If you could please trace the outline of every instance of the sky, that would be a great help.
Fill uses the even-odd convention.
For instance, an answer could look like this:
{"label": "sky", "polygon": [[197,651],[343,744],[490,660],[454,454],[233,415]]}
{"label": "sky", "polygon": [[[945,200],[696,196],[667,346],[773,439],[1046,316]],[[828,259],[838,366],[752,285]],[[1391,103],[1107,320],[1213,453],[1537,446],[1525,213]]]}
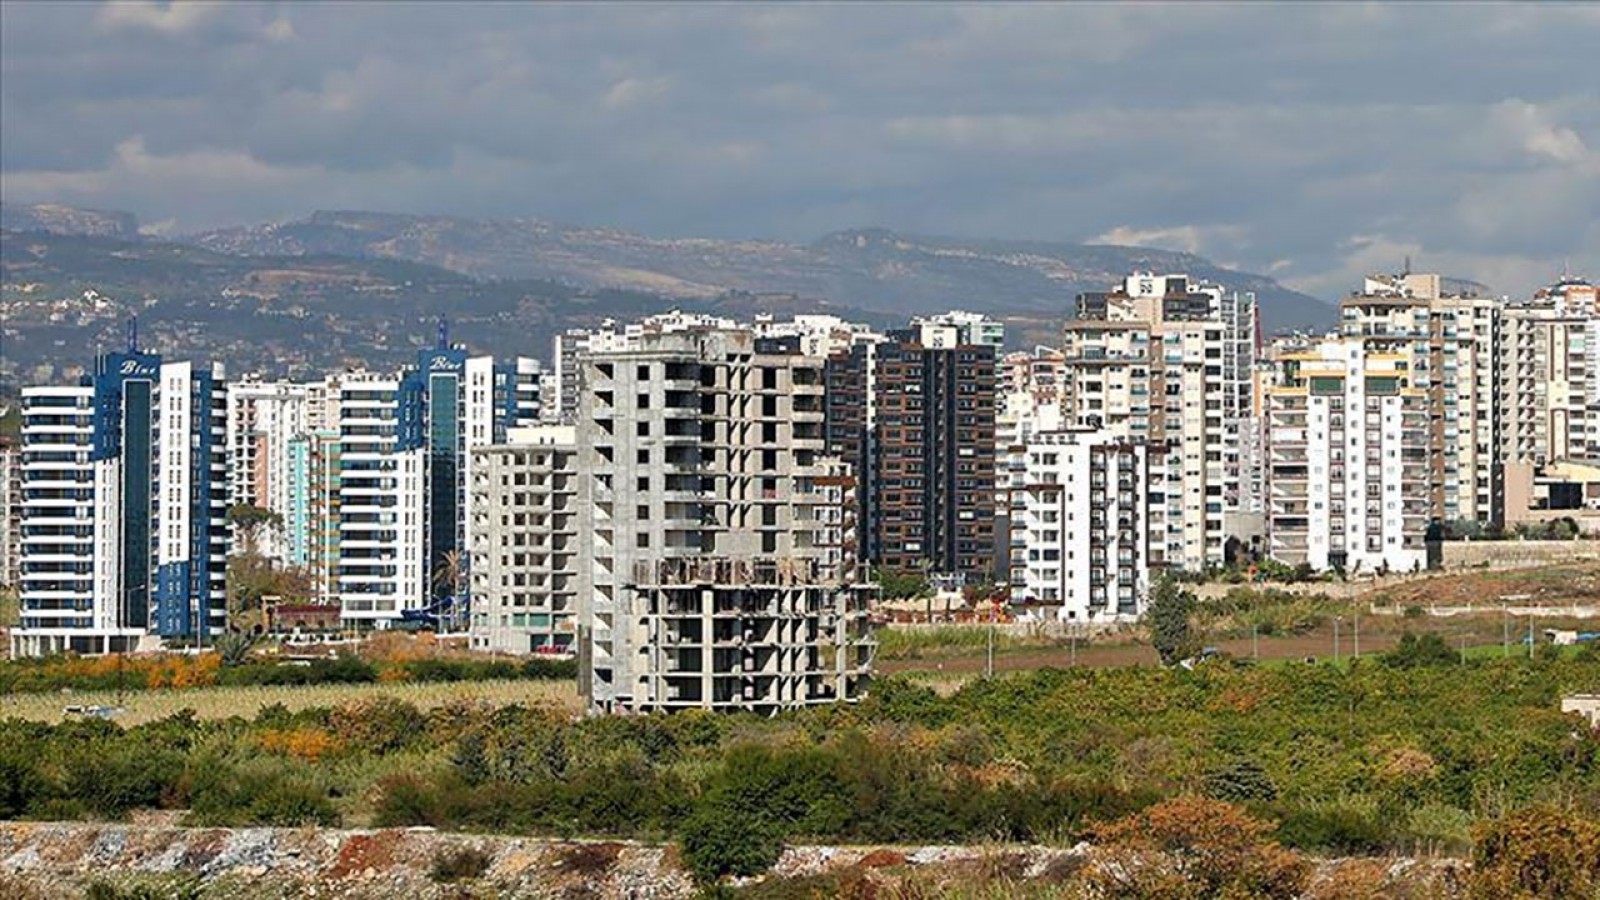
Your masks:
{"label": "sky", "polygon": [[918,234],[1138,244],[1191,251],[1329,299],[1358,286],[1361,274],[1413,265],[1521,295],[1561,273],[1600,275],[1600,4],[983,4],[748,4],[107,3],[0,2],[0,202],[54,203],[133,211],[154,234],[301,217],[319,208],[547,219],[658,235],[809,241],[835,230],[875,225]]}

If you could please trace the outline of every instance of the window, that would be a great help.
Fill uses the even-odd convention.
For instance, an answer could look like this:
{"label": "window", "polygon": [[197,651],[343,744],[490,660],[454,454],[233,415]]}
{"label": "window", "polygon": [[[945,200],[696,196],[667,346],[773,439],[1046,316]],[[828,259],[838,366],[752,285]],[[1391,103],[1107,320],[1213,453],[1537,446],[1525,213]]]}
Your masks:
{"label": "window", "polygon": [[648,548],[650,545],[650,537],[648,532],[640,532],[636,534],[636,547],[641,548]]}
{"label": "window", "polygon": [[639,476],[636,481],[636,489],[641,492],[648,492],[650,488],[648,476]]}
{"label": "window", "polygon": [[636,508],[636,517],[642,520],[646,520],[650,518],[650,507],[647,505],[638,505]]}
{"label": "window", "polygon": [[642,437],[648,437],[650,434],[650,423],[647,421],[639,421],[636,426],[636,435]]}
{"label": "window", "polygon": [[641,381],[648,381],[650,378],[650,368],[648,364],[637,365],[636,374],[637,379]]}
{"label": "window", "polygon": [[642,410],[650,408],[650,401],[648,393],[641,393],[637,395],[636,402],[636,408]]}
{"label": "window", "polygon": [[649,463],[650,459],[650,451],[647,449],[638,449],[636,452],[636,460],[638,464],[645,465]]}

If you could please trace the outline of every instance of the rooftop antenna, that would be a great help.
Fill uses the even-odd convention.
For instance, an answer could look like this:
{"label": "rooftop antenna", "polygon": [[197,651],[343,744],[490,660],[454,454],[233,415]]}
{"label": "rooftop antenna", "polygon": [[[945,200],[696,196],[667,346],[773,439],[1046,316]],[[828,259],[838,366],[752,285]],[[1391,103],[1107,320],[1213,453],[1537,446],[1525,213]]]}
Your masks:
{"label": "rooftop antenna", "polygon": [[437,322],[437,349],[441,350],[445,350],[449,349],[448,340],[448,324],[445,315],[439,315]]}
{"label": "rooftop antenna", "polygon": [[138,330],[137,315],[129,316],[126,329],[127,353],[134,354],[138,353]]}

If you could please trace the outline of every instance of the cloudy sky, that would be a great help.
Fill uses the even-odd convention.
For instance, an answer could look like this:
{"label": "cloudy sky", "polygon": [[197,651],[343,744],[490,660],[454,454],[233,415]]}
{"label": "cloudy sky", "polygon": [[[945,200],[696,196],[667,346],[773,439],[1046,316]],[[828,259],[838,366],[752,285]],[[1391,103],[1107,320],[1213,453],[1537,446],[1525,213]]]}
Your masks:
{"label": "cloudy sky", "polygon": [[294,218],[321,207],[546,219],[633,229],[655,235],[811,239],[831,230],[868,224],[933,234],[1133,243],[1191,250],[1329,298],[1344,292],[1363,271],[1396,269],[1403,260],[1519,294],[1555,276],[1564,262],[1600,277],[1600,4],[1186,4],[586,5],[53,3],[0,3],[0,194],[5,202],[53,202],[131,210],[156,231]]}

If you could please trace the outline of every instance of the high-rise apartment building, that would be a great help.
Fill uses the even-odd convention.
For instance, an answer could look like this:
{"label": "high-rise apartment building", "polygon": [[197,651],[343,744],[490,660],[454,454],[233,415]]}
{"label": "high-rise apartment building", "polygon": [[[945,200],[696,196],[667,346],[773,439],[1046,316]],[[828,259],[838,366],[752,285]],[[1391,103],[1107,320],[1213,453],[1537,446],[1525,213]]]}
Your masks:
{"label": "high-rise apartment building", "polygon": [[518,654],[573,652],[577,632],[579,539],[577,502],[576,433],[574,426],[550,425],[511,429],[506,443],[473,448],[470,578],[472,603],[471,644],[477,650]]}
{"label": "high-rise apartment building", "polygon": [[22,499],[22,452],[19,444],[8,438],[0,438],[0,584],[10,588],[17,585],[20,570]]}
{"label": "high-rise apartment building", "polygon": [[1143,612],[1149,579],[1146,514],[1146,445],[1099,429],[1073,429],[1029,435],[1020,456],[1019,486],[1010,492],[1010,569],[1013,604],[1046,610],[1065,621],[1112,621],[1136,618]]}
{"label": "high-rise apartment building", "polygon": [[[226,385],[227,494],[229,506],[246,505],[266,509],[286,519],[290,511],[290,449],[292,440],[308,431],[308,389],[304,385],[248,379]],[[266,557],[286,563],[292,563],[284,529],[263,527],[255,536],[256,550]]]}
{"label": "high-rise apartment building", "polygon": [[144,637],[194,638],[216,633],[225,623],[226,482],[225,455],[226,402],[221,369],[182,362],[164,363],[159,356],[138,351],[131,335],[129,350],[98,357],[93,374],[74,386],[25,388],[23,394],[21,626],[12,632],[13,651],[25,656],[68,651],[91,653],[133,649]]}
{"label": "high-rise apartment building", "polygon": [[619,348],[585,354],[577,426],[580,686],[591,708],[600,711],[699,708],[752,710],[761,713],[858,697],[870,670],[872,644],[866,613],[867,586],[844,547],[851,485],[838,462],[824,455],[823,360],[799,354],[797,340],[761,340],[747,329],[693,327],[640,334]]}
{"label": "high-rise apartment building", "polygon": [[1436,517],[1444,521],[1471,520],[1487,524],[1500,521],[1503,493],[1498,466],[1499,425],[1496,404],[1500,396],[1499,365],[1503,301],[1447,290],[1448,282],[1434,274],[1408,273],[1396,276],[1372,276],[1364,280],[1363,288],[1340,302],[1340,334],[1360,343],[1369,354],[1408,354],[1414,367],[1407,379],[1411,387],[1427,392],[1432,404],[1428,435],[1431,471],[1426,492]]}
{"label": "high-rise apartment building", "polygon": [[1257,330],[1254,296],[1231,294],[1214,285],[1192,283],[1186,276],[1134,273],[1113,291],[1079,295],[1078,317],[1068,322],[1064,331],[1063,408],[1067,425],[1106,430],[1120,438],[1149,444],[1150,565],[1197,571],[1227,562],[1228,539],[1244,540],[1263,526],[1250,471],[1259,428],[1254,379]]}
{"label": "high-rise apartment building", "polygon": [[860,343],[830,359],[827,398],[829,448],[860,473],[859,544],[865,559],[888,569],[929,571],[979,581],[998,575],[995,537],[997,504],[996,437],[996,358],[994,345],[963,343],[964,324],[925,324],[889,333],[885,341]]}
{"label": "high-rise apartment building", "polygon": [[1269,551],[1272,558],[1290,565],[1307,564],[1315,570],[1372,571],[1414,571],[1426,564],[1426,530],[1441,506],[1436,437],[1440,399],[1432,383],[1417,383],[1418,368],[1434,351],[1433,346],[1400,345],[1378,349],[1357,336],[1331,336],[1317,340],[1283,343],[1274,349],[1279,381],[1266,392],[1269,429]]}
{"label": "high-rise apartment building", "polygon": [[540,368],[530,359],[501,361],[449,346],[441,330],[439,345],[419,353],[417,366],[395,376],[348,374],[339,382],[339,595],[345,619],[374,625],[390,623],[430,606],[455,604],[466,591],[469,552],[471,448],[505,442],[509,429],[535,423],[539,415]]}

